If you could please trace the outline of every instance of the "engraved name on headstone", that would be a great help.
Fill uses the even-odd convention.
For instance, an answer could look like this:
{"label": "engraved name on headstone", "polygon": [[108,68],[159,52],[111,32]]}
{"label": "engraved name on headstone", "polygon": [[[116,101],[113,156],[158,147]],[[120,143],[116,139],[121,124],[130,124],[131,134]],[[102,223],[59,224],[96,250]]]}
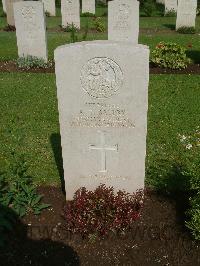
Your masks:
{"label": "engraved name on headstone", "polygon": [[95,0],[82,0],[82,13],[90,13],[95,14]]}
{"label": "engraved name on headstone", "polygon": [[178,7],[176,25],[176,29],[180,28],[181,27],[195,27],[196,14],[197,6],[197,0],[179,0],[178,3]]}
{"label": "engraved name on headstone", "polygon": [[18,53],[19,57],[33,56],[44,59],[47,62],[47,56],[46,33],[46,27],[44,9],[43,3],[39,1],[24,1],[20,2],[14,4],[14,11],[16,26],[17,43],[18,49]]}
{"label": "engraved name on headstone", "polygon": [[124,43],[109,41],[95,41],[91,42],[84,42],[58,47],[55,52],[55,64],[60,127],[66,194],[66,199],[72,199],[74,192],[81,187],[85,187],[90,190],[94,189],[103,182],[107,186],[113,186],[116,191],[121,189],[131,193],[139,189],[144,188],[145,166],[147,119],[148,93],[149,65],[149,50],[146,46],[140,45],[135,46],[131,43]]}
{"label": "engraved name on headstone", "polygon": [[108,40],[121,41],[127,41],[136,44],[138,43],[139,27],[139,2],[135,0],[116,0],[108,2]]}
{"label": "engraved name on headstone", "polygon": [[62,22],[62,26],[65,27],[66,27],[73,24],[76,28],[80,28],[80,4],[79,0],[61,0],[61,4]]}

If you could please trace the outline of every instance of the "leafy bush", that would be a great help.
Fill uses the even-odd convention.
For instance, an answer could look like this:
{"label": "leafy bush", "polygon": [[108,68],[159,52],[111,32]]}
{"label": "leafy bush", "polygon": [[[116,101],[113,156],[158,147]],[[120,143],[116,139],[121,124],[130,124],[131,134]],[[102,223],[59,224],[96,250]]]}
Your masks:
{"label": "leafy bush", "polygon": [[114,195],[114,191],[112,187],[106,187],[105,185],[101,185],[93,191],[88,191],[84,188],[79,189],[75,194],[73,201],[68,201],[64,209],[64,217],[66,221],[66,230],[75,233],[80,233],[84,237],[89,237],[94,236],[94,237],[107,235],[110,231],[115,232],[122,232],[131,227],[135,220],[139,217],[139,213],[142,206],[143,198],[143,194],[141,190],[136,193],[131,195],[125,192],[121,191]]}
{"label": "leafy bush", "polygon": [[166,17],[176,17],[177,14],[175,10],[169,10],[171,11],[167,11],[165,14]]}
{"label": "leafy bush", "polygon": [[80,30],[76,27],[75,27],[73,23],[72,24],[68,24],[66,27],[62,27],[62,30],[65,32],[77,32]]}
{"label": "leafy bush", "polygon": [[44,59],[43,58],[39,58],[34,56],[28,56],[26,57],[19,57],[17,60],[17,65],[18,67],[23,69],[38,68],[47,68],[51,66],[51,63],[46,63]]}
{"label": "leafy bush", "polygon": [[82,12],[81,17],[95,17],[95,14],[87,12],[83,13]]}
{"label": "leafy bush", "polygon": [[200,7],[198,7],[196,12],[197,16],[200,16]]}
{"label": "leafy bush", "polygon": [[156,66],[173,69],[182,69],[186,68],[191,61],[186,55],[186,49],[183,47],[175,43],[167,42],[160,42],[152,52],[151,55],[151,62]]}
{"label": "leafy bush", "polygon": [[177,29],[178,34],[179,33],[186,34],[195,34],[196,31],[194,27],[186,27],[184,26]]}
{"label": "leafy bush", "polygon": [[105,32],[106,29],[102,19],[99,17],[97,19],[96,17],[94,24],[96,31],[101,32]]}
{"label": "leafy bush", "polygon": [[152,16],[155,9],[155,4],[153,0],[148,0],[144,2],[143,6],[143,10],[146,16],[150,17]]}
{"label": "leafy bush", "polygon": [[28,167],[26,162],[23,156],[18,156],[13,150],[12,155],[12,163],[10,164],[8,173],[1,178],[0,197],[0,204],[7,207],[10,206],[20,217],[24,216],[27,212],[32,212],[37,215],[41,213],[42,210],[49,207],[50,205],[41,203],[42,195],[38,195],[32,181],[32,177],[28,175],[27,170],[28,172]]}

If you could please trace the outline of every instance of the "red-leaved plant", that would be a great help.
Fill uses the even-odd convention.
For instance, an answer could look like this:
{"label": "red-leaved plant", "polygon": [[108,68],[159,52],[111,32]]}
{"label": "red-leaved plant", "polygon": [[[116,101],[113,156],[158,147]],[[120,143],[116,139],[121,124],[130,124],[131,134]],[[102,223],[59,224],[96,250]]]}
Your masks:
{"label": "red-leaved plant", "polygon": [[78,233],[85,237],[89,236],[94,234],[99,236],[103,236],[107,235],[110,231],[117,232],[121,232],[126,230],[130,228],[134,221],[139,217],[141,208],[143,204],[143,191],[141,190],[133,194],[131,194],[121,191],[115,194],[113,187],[106,187],[105,185],[101,185],[96,188],[94,192],[86,190],[86,188],[80,188],[75,194],[73,200],[67,202],[64,208],[64,216],[66,223],[66,230],[67,230],[73,233]]}

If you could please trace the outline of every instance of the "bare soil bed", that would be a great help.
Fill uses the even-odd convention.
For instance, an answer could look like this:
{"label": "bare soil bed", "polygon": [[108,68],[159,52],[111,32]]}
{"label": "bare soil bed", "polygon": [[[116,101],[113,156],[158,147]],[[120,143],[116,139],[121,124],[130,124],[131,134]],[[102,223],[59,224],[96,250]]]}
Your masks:
{"label": "bare soil bed", "polygon": [[35,216],[31,214],[27,216],[16,224],[14,232],[10,236],[8,245],[0,251],[0,265],[4,266],[13,265],[17,266],[30,265],[60,265],[58,266],[71,265],[136,265],[140,266],[151,265],[175,265],[196,266],[200,265],[200,250],[199,243],[193,241],[183,225],[183,214],[185,210],[185,202],[182,195],[177,195],[176,201],[153,192],[147,192],[144,207],[140,218],[135,224],[131,230],[123,235],[110,235],[104,239],[96,239],[95,241],[83,239],[79,236],[75,236],[68,233],[65,229],[65,222],[62,217],[62,209],[65,203],[65,197],[60,188],[54,187],[40,187],[38,191],[44,195],[44,201],[52,205],[51,209],[43,211],[40,216]]}
{"label": "bare soil bed", "polygon": [[[36,73],[55,73],[55,67],[53,63],[51,67],[43,68],[36,68],[26,69],[22,69],[18,67],[15,61],[0,61],[0,72],[17,72]],[[150,64],[150,74],[200,74],[200,65],[198,64],[193,64],[189,65],[186,69],[180,70],[174,70],[155,67]]]}

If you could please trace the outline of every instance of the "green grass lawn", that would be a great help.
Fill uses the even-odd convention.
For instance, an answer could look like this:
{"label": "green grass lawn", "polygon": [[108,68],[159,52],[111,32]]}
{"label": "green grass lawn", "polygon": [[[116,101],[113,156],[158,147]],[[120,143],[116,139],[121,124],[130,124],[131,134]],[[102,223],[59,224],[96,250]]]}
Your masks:
{"label": "green grass lawn", "polygon": [[[0,97],[2,103],[0,107],[1,116],[0,121],[1,126],[0,131],[0,161],[2,171],[11,159],[10,155],[11,151],[14,147],[19,151],[23,151],[30,166],[30,172],[34,177],[35,182],[49,184],[60,182],[56,161],[59,157],[59,130],[56,91],[55,78],[54,74],[37,74],[15,73],[0,73]],[[182,146],[179,139],[178,134],[191,134],[200,123],[199,112],[200,114],[200,76],[196,75],[150,75],[149,98],[148,138],[147,159],[147,181],[154,184],[162,179],[170,170],[174,163],[183,162],[188,158],[194,156],[192,150],[186,150],[182,151]],[[54,150],[56,150],[56,157],[54,157]]]}
{"label": "green grass lawn", "polygon": [[[177,43],[187,48],[188,50],[188,54],[196,63],[200,63],[200,39],[198,35],[193,35],[171,34],[147,34],[141,33],[139,39],[139,43],[146,44],[152,49],[155,47],[158,42],[163,41],[172,41]],[[17,53],[16,36],[14,32],[0,32],[0,60],[3,61],[8,60],[17,59]],[[49,58],[53,60],[53,55],[55,48],[59,46],[70,42],[70,33],[64,33],[48,32],[47,37],[48,35],[48,48]],[[107,39],[107,33],[88,33],[87,40],[103,39]],[[188,44],[192,44],[192,48],[188,48]],[[80,33],[79,38],[84,34]]]}

